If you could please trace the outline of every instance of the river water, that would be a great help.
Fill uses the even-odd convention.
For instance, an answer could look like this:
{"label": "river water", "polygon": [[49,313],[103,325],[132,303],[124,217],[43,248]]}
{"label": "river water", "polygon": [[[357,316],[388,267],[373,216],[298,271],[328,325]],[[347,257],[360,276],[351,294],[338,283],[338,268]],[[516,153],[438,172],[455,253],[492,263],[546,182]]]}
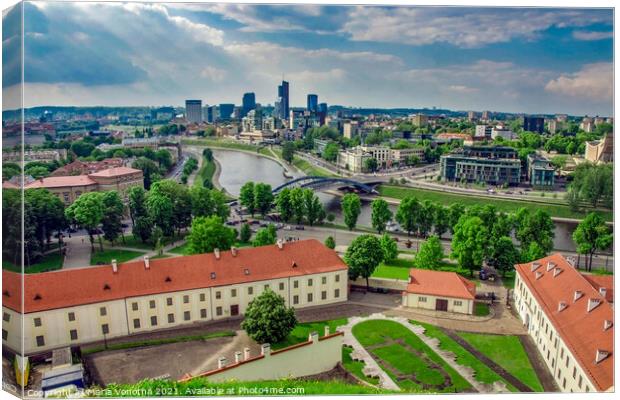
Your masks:
{"label": "river water", "polygon": [[[213,149],[214,158],[221,164],[219,179],[219,184],[234,196],[238,196],[241,187],[246,181],[263,182],[275,187],[287,181],[283,173],[283,167],[273,160],[244,152]],[[575,246],[572,240],[572,234],[577,224],[562,222],[556,222],[554,245],[556,250],[575,252]],[[340,198],[326,193],[317,193],[326,208],[327,212],[335,214],[337,223],[344,223],[340,207]],[[363,202],[361,214],[358,219],[358,226],[371,226],[371,211],[369,202]],[[389,206],[395,214],[397,206]]]}

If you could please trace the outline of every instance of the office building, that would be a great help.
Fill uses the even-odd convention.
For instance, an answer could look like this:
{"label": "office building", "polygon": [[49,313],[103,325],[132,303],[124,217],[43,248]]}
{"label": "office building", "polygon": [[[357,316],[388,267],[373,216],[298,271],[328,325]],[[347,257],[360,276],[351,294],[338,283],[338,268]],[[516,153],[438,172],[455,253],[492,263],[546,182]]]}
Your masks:
{"label": "office building", "polygon": [[523,127],[524,131],[535,132],[542,134],[544,131],[544,119],[543,117],[539,117],[525,116],[524,119],[523,123]]}
{"label": "office building", "polygon": [[278,107],[278,117],[283,120],[287,120],[289,116],[290,109],[289,96],[289,83],[286,81],[282,81],[281,85],[278,86],[278,99],[277,103]]}
{"label": "office building", "polygon": [[219,119],[222,120],[226,121],[232,119],[232,115],[234,111],[235,107],[235,105],[233,104],[229,104],[225,103],[219,105]]}
{"label": "office building", "polygon": [[547,158],[534,153],[527,156],[528,173],[528,178],[531,185],[536,188],[553,188],[555,181],[555,169]]}
{"label": "office building", "polygon": [[464,148],[448,155],[444,155],[440,157],[440,171],[442,179],[449,181],[455,181],[478,182],[498,185],[502,184],[515,185],[520,184],[521,170],[521,163],[518,157],[516,150],[510,147],[496,146],[465,146]]}
{"label": "office building", "polygon": [[319,121],[321,126],[325,125],[328,112],[328,107],[327,103],[319,103],[318,106],[318,111],[317,113],[319,117]]}
{"label": "office building", "polygon": [[552,255],[529,263],[515,265],[516,275],[513,297],[516,310],[551,375],[561,392],[605,392],[614,390],[614,313],[612,305],[613,299],[613,276],[582,275],[574,266],[573,262],[566,259],[560,254]]}
{"label": "office building", "polygon": [[246,116],[250,111],[256,108],[256,104],[255,93],[251,92],[244,94],[242,100],[242,109],[240,117],[242,118]]}
{"label": "office building", "polygon": [[186,100],[185,105],[186,110],[185,111],[185,118],[188,123],[202,123],[202,100]]}
{"label": "office building", "polygon": [[25,355],[47,353],[54,349],[99,341],[141,333],[157,331],[243,315],[251,301],[266,290],[271,290],[285,298],[286,305],[298,309],[347,301],[348,268],[336,253],[316,240],[305,240],[291,243],[282,243],[254,248],[233,249],[211,253],[151,260],[147,257],[140,261],[88,267],[22,275],[3,269],[3,345],[15,352],[22,348],[22,336]]}
{"label": "office building", "polygon": [[359,122],[355,120],[348,120],[350,121],[345,121],[343,124],[343,136],[348,139],[351,139],[359,135],[360,131],[360,129]]}
{"label": "office building", "polygon": [[308,94],[307,97],[307,110],[311,111],[312,112],[317,112],[318,110],[318,96],[315,94]]}
{"label": "office building", "polygon": [[242,132],[253,132],[262,129],[263,119],[262,110],[253,109],[249,111],[249,112],[246,116],[242,118]]}
{"label": "office building", "polygon": [[213,124],[219,121],[220,120],[220,116],[219,107],[215,105],[213,106],[208,107],[207,112],[207,122]]}

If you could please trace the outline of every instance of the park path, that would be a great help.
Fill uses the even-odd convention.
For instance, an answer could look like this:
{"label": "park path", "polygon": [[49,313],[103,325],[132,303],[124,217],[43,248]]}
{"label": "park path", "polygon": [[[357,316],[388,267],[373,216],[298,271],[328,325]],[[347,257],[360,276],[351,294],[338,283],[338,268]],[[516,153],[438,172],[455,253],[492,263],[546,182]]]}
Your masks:
{"label": "park path", "polygon": [[77,236],[73,235],[70,239],[67,235],[63,238],[66,248],[65,258],[63,264],[63,269],[86,267],[90,265],[91,251],[91,244],[88,235],[81,235]]}

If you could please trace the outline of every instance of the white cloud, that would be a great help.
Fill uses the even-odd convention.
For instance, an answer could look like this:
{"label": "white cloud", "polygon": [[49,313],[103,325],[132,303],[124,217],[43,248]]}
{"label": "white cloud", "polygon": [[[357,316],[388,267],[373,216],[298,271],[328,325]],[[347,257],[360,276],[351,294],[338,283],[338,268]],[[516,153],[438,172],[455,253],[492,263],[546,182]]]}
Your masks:
{"label": "white cloud", "polygon": [[613,31],[573,31],[573,38],[584,41],[593,41],[611,38],[613,38]]}
{"label": "white cloud", "polygon": [[214,82],[220,82],[224,81],[227,76],[227,72],[225,70],[216,68],[211,66],[207,66],[207,67],[203,69],[200,73],[200,76],[204,78],[208,79]]}
{"label": "white cloud", "polygon": [[597,63],[585,65],[580,71],[569,74],[563,74],[547,83],[544,90],[563,96],[569,96],[577,98],[587,98],[598,101],[611,101],[613,93],[613,63]]}

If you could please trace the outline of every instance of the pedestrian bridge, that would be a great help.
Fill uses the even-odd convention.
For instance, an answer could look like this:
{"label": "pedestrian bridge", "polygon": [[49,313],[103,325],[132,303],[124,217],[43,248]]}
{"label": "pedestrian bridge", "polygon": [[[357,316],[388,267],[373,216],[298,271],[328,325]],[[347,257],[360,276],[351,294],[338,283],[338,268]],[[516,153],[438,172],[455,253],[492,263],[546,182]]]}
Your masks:
{"label": "pedestrian bridge", "polygon": [[340,177],[307,176],[306,176],[304,176],[289,181],[273,189],[272,191],[275,195],[285,188],[292,188],[296,187],[317,189],[318,190],[323,190],[330,187],[352,187],[362,192],[369,194],[377,194],[377,192],[374,188],[374,184],[366,183],[346,178]]}

